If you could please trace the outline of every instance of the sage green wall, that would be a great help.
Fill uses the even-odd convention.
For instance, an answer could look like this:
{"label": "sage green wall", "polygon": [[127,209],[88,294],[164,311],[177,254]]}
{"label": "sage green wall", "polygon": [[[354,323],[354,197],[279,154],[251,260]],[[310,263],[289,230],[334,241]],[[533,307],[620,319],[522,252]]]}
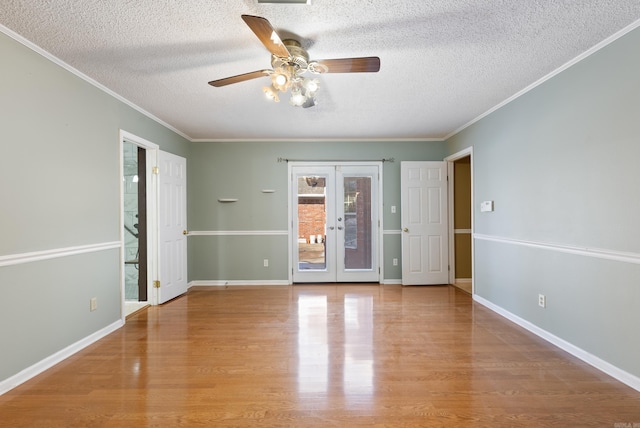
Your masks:
{"label": "sage green wall", "polygon": [[[2,135],[0,146],[0,256],[12,256],[32,252],[119,241],[120,195],[119,129],[123,129],[158,144],[164,150],[188,157],[188,142],[171,131],[4,34],[0,32],[0,56],[2,60],[2,78],[0,82],[0,115]],[[119,249],[0,267],[0,341],[2,348],[0,363],[0,381],[9,377],[120,319]],[[90,297],[98,297],[98,311],[89,312]]]}
{"label": "sage green wall", "polygon": [[[383,166],[384,230],[400,230],[400,162],[404,160],[443,160],[446,150],[444,142],[261,142],[193,143],[188,163],[188,229],[195,231],[288,231],[288,167],[286,162],[277,162],[278,158],[305,160],[339,159],[356,161],[395,158],[395,162],[385,162]],[[284,281],[288,279],[288,257],[287,238],[283,236],[190,236],[188,241],[189,249],[189,281],[259,280],[266,279]],[[391,258],[396,257],[400,260],[400,235],[388,234],[384,236],[385,279],[401,279],[400,266],[391,266]],[[217,198],[239,198],[237,203],[223,204],[217,202]],[[264,268],[261,261],[269,257],[270,267]],[[260,189],[274,189],[276,193],[262,194]],[[397,214],[391,214],[390,208],[393,204],[399,208]]]}
{"label": "sage green wall", "polygon": [[[640,78],[640,30],[636,29],[459,133],[448,141],[449,154],[473,145],[475,233],[497,238],[499,242],[475,239],[475,291],[479,296],[635,376],[640,376],[640,341],[636,340],[640,323],[640,226],[640,199],[637,192],[640,187]],[[610,260],[555,251],[549,245],[605,250],[608,254],[630,253],[630,262]],[[495,200],[495,212],[481,213],[478,205],[485,200]],[[535,248],[516,245],[508,240],[534,241],[548,247]],[[537,306],[539,292],[547,297],[546,310]]]}

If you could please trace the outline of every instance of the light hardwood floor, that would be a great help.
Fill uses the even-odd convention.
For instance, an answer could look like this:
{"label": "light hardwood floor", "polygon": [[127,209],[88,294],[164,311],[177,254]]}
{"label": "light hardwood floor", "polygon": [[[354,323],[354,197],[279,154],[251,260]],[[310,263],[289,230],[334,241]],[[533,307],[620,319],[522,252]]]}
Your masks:
{"label": "light hardwood floor", "polygon": [[468,294],[450,286],[309,285],[285,287],[207,287],[191,289],[188,294],[160,307],[151,307],[130,317],[124,327],[51,369],[0,397],[0,427],[110,427],[321,426],[372,426],[533,427],[640,426],[640,393],[613,379],[473,302]]}

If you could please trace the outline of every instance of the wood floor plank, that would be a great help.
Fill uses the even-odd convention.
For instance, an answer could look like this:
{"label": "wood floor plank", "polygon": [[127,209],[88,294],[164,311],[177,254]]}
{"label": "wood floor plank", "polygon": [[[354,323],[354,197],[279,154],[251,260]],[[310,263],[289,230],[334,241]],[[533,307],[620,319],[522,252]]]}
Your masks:
{"label": "wood floor plank", "polygon": [[63,427],[320,426],[455,426],[502,427],[591,426],[640,426],[640,393],[582,362],[474,302],[470,295],[453,287],[405,287],[385,285],[338,285],[215,287],[192,288],[187,295],[159,307],[151,307],[128,318],[125,326],[28,382],[0,396],[0,427]]}

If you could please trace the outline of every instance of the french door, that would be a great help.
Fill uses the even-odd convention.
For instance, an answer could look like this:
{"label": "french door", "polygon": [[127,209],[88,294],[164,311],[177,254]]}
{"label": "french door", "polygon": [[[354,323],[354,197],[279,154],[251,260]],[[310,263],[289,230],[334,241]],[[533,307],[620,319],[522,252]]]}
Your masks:
{"label": "french door", "polygon": [[293,282],[378,282],[380,277],[379,262],[379,186],[380,164],[321,164],[291,165],[292,266]]}

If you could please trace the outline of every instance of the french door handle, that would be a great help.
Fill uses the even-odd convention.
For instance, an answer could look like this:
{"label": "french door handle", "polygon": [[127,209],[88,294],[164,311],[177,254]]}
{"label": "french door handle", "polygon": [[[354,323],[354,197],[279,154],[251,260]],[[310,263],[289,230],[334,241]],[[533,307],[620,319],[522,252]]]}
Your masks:
{"label": "french door handle", "polygon": [[338,226],[338,230],[342,230],[343,228],[344,227]]}
{"label": "french door handle", "polygon": [[329,228],[330,230],[334,230],[336,228],[334,226],[330,226]]}

